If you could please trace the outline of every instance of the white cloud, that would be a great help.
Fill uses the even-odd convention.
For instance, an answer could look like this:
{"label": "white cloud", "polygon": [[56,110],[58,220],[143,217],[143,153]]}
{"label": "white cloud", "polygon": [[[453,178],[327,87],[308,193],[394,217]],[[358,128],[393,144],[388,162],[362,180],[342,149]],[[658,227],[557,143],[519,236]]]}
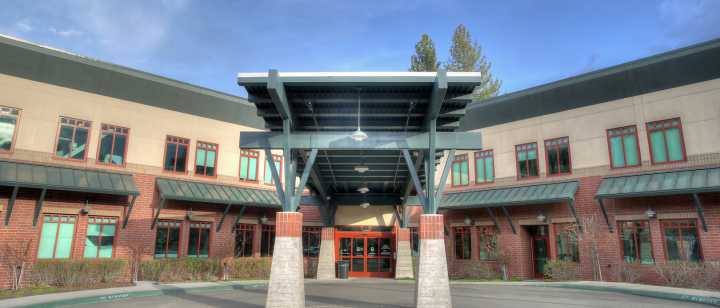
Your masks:
{"label": "white cloud", "polygon": [[29,32],[33,30],[33,28],[29,20],[27,19],[23,19],[15,23],[15,28],[23,32]]}
{"label": "white cloud", "polygon": [[62,37],[70,37],[79,36],[83,35],[83,32],[75,29],[59,30],[53,27],[52,26],[49,30],[53,33]]}

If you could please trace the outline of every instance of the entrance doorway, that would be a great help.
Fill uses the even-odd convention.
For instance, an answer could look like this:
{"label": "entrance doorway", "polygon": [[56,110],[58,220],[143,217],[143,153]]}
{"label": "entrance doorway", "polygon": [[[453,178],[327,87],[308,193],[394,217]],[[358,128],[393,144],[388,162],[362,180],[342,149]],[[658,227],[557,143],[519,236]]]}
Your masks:
{"label": "entrance doorway", "polygon": [[531,262],[534,278],[543,279],[545,266],[549,258],[549,251],[548,228],[544,225],[537,226],[527,227],[530,234]]}
{"label": "entrance doorway", "polygon": [[[394,234],[390,231],[379,231],[377,227],[348,227],[336,229],[336,247],[338,247],[336,256],[336,260],[342,260],[350,262],[349,277],[369,277],[390,278],[394,277],[394,265],[395,247]],[[341,229],[356,229],[361,231],[338,231]]]}

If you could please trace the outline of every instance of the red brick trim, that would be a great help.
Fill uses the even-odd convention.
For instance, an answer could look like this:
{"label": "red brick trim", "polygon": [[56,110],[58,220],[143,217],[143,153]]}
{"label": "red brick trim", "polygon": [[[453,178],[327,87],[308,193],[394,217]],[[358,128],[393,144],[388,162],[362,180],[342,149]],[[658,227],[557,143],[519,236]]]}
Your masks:
{"label": "red brick trim", "polygon": [[437,214],[424,214],[420,216],[420,220],[419,237],[421,240],[426,239],[444,239],[444,226],[443,215]]}
{"label": "red brick trim", "polygon": [[303,214],[298,212],[276,212],[276,222],[275,227],[276,237],[301,237],[302,233]]}

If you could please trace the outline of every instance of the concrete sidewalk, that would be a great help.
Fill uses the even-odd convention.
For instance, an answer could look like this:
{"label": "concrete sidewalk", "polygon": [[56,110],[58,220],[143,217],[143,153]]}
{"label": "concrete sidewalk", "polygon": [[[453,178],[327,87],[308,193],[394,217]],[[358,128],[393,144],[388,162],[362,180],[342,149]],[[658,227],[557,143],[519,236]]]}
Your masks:
{"label": "concrete sidewalk", "polygon": [[[267,281],[239,281],[235,282],[207,282],[164,284],[156,284],[149,282],[140,283],[138,286],[79,291],[31,296],[4,300],[0,300],[0,306],[4,307],[47,306],[75,305],[82,304],[101,303],[126,299],[177,294],[198,294],[222,291],[262,289],[266,288]],[[493,286],[527,286],[611,292],[669,300],[689,302],[709,305],[720,306],[720,292],[676,288],[636,284],[586,281],[574,282],[550,282],[534,281],[512,282],[473,282],[455,281],[450,283],[455,286],[469,285],[480,286],[484,285]],[[376,279],[352,279],[329,281],[306,280],[305,284],[324,284],[355,285],[359,287],[363,285],[378,283]],[[387,280],[381,280],[385,283],[392,282],[402,284],[409,284],[415,282],[408,280],[397,281]]]}

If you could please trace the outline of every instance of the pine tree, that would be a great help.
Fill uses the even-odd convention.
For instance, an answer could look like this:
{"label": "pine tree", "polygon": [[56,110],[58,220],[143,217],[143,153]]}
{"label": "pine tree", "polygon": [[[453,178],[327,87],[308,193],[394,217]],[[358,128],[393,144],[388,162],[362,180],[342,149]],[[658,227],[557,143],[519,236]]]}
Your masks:
{"label": "pine tree", "polygon": [[452,45],[450,49],[450,58],[446,66],[447,71],[464,72],[481,72],[482,76],[481,85],[476,88],[473,92],[477,99],[483,99],[495,96],[498,94],[501,84],[499,80],[493,77],[490,71],[491,64],[482,53],[480,45],[472,40],[469,31],[461,23],[455,30],[452,40]]}
{"label": "pine tree", "polygon": [[423,34],[420,41],[415,45],[415,54],[411,58],[411,65],[409,71],[422,72],[432,72],[436,71],[439,67],[439,63],[437,61],[436,52],[434,44],[428,34]]}

